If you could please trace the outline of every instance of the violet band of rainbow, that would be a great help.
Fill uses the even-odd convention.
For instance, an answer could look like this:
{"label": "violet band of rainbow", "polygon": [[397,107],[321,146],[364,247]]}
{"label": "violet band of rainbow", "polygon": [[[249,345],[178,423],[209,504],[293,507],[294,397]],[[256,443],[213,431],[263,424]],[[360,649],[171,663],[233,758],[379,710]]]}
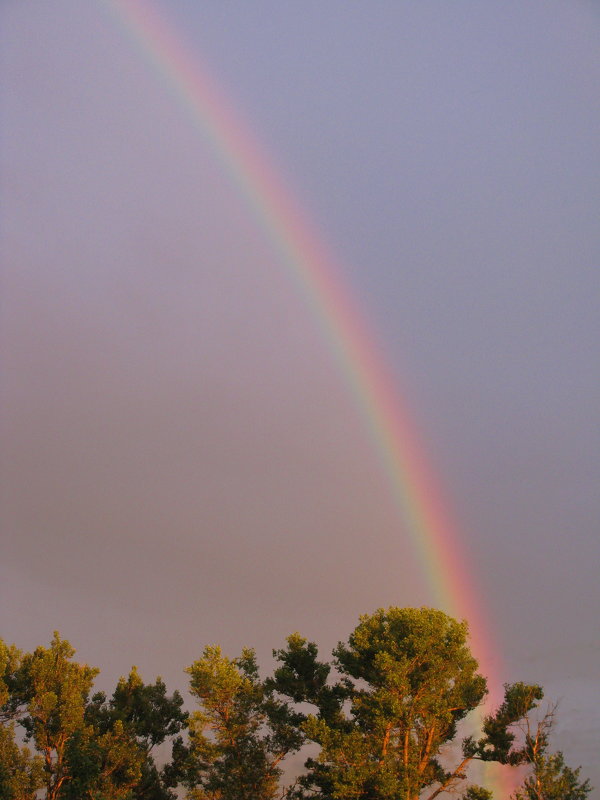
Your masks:
{"label": "violet band of rainbow", "polygon": [[490,700],[497,704],[501,661],[480,593],[476,588],[470,563],[426,456],[415,426],[348,283],[325,243],[313,232],[310,223],[246,126],[196,55],[191,54],[182,37],[149,0],[101,0],[156,72],[158,78],[175,97],[209,143],[283,264],[311,312],[355,402],[376,453],[403,524],[401,531],[409,536],[432,598],[432,604],[469,623],[473,651],[490,683]]}

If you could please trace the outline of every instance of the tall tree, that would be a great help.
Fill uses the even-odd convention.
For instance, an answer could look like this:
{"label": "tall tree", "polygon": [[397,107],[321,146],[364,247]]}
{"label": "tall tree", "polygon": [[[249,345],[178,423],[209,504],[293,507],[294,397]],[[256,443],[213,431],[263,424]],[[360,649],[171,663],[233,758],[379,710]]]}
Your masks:
{"label": "tall tree", "polygon": [[194,800],[270,800],[276,796],[283,757],[300,746],[303,738],[297,727],[300,718],[290,712],[287,704],[276,699],[260,678],[254,652],[245,648],[240,658],[230,659],[223,655],[219,646],[210,646],[204,649],[203,657],[186,670],[191,675],[190,692],[200,703],[200,710],[190,716],[190,744],[184,756],[184,782],[188,789],[188,797]]}
{"label": "tall tree", "polygon": [[[511,736],[507,729],[524,710],[511,703],[487,721],[489,730],[477,741],[467,737],[463,744],[463,754],[453,764],[442,758],[442,752],[457,738],[457,724],[482,704],[487,691],[485,678],[476,671],[478,666],[467,645],[468,627],[435,609],[389,608],[363,617],[347,641],[335,648],[333,665],[340,678],[332,684],[328,681],[330,666],[317,660],[317,647],[296,634],[288,639],[288,648],[274,653],[281,664],[273,679],[276,690],[295,701],[312,703],[317,711],[305,717],[301,728],[309,740],[321,746],[319,756],[307,761],[308,772],[298,796],[317,796],[331,800],[363,799],[368,800],[415,800],[422,796],[431,800],[443,792],[456,791],[463,783],[466,768],[473,759],[497,760],[509,764]],[[471,786],[468,797],[485,797],[485,791]]]}
{"label": "tall tree", "polygon": [[75,650],[55,632],[49,648],[39,647],[32,653],[24,655],[13,680],[13,705],[18,704],[25,707],[26,712],[20,721],[28,739],[32,739],[38,752],[42,755],[44,762],[46,800],[57,800],[62,787],[70,778],[67,762],[67,747],[71,736],[84,727],[84,713],[90,690],[98,670],[72,661]]}

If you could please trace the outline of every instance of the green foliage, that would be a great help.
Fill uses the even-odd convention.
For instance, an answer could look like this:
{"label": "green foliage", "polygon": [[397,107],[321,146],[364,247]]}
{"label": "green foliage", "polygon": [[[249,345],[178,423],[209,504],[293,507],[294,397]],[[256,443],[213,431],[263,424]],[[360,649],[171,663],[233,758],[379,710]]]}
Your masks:
{"label": "green foliage", "polygon": [[[536,723],[543,694],[541,687],[522,683],[506,685],[503,703],[483,720],[480,733],[460,739],[461,723],[482,704],[488,690],[469,649],[467,625],[433,609],[391,608],[363,616],[347,641],[338,643],[331,662],[319,660],[318,647],[296,633],[288,637],[286,647],[273,652],[277,666],[271,678],[260,677],[254,650],[244,649],[240,657],[228,659],[217,646],[206,647],[202,656],[186,670],[198,710],[188,716],[178,691],[169,696],[161,677],[146,685],[135,667],[119,681],[111,698],[101,692],[90,696],[97,669],[73,661],[74,649],[56,633],[49,646],[24,654],[0,640],[0,800],[177,800],[176,788],[186,788],[188,800],[432,800],[441,795],[458,794],[465,800],[492,800],[487,788],[467,784],[468,767],[475,760],[530,768],[526,778],[511,800],[585,800],[592,788],[565,764],[563,754],[548,751],[555,710],[552,706]],[[306,762],[306,770],[291,787],[280,787],[284,758],[309,743],[313,754]],[[153,758],[157,747],[172,740],[171,760],[159,767]]]}
{"label": "green foliage", "polygon": [[495,713],[486,717],[483,726],[483,736],[476,744],[469,738],[465,743],[465,753],[471,748],[482,761],[494,761],[503,764],[519,765],[527,761],[530,744],[526,736],[525,743],[520,747],[515,747],[516,733],[515,728],[521,721],[525,720],[530,712],[537,707],[538,703],[543,697],[543,691],[541,687],[536,685],[529,685],[520,682],[510,685],[505,685],[505,700]]}
{"label": "green foliage", "polygon": [[115,720],[121,720],[131,726],[139,742],[148,752],[154,747],[163,743],[167,738],[178,734],[187,721],[188,714],[182,711],[183,699],[177,690],[169,697],[164,683],[159,676],[153,684],[144,684],[134,666],[128,677],[120,679],[110,702],[109,716]]}
{"label": "green foliage", "polygon": [[21,662],[22,654],[14,645],[8,645],[0,638],[0,721],[13,719],[18,714],[19,700],[14,696],[15,680],[15,675]]}
{"label": "green foliage", "polygon": [[85,708],[91,686],[98,670],[85,665],[80,665],[71,661],[75,651],[56,631],[49,648],[39,647],[31,654],[24,654],[14,678],[13,700],[26,708],[26,712],[20,723],[25,731],[27,740],[32,740],[44,759],[46,798],[52,800],[58,798],[62,787],[70,778],[67,766],[67,747],[70,737],[83,727]]}
{"label": "green foliage", "polygon": [[[174,800],[175,796],[168,781],[155,765],[151,754],[152,748],[183,729],[188,715],[181,710],[183,701],[178,692],[168,697],[164,683],[159,677],[154,684],[145,685],[134,667],[128,678],[121,679],[110,701],[101,692],[88,699],[98,669],[72,661],[76,650],[56,632],[49,648],[39,647],[32,653],[23,655],[14,647],[8,647],[0,639],[0,724],[0,798],[8,800],[29,800],[42,787],[47,800]],[[28,749],[17,745],[15,739],[15,722],[21,727],[26,741],[32,742],[38,755],[30,756]]]}
{"label": "green foliage", "polygon": [[230,659],[223,655],[219,646],[209,646],[204,650],[203,657],[186,670],[191,676],[190,691],[200,704],[200,710],[190,716],[190,745],[187,749],[180,743],[179,748],[183,779],[188,789],[188,797],[197,800],[269,800],[277,794],[281,770],[279,765],[286,754],[299,748],[303,737],[294,724],[296,720],[285,703],[279,701],[260,679],[254,651],[245,648],[238,659]]}
{"label": "green foliage", "polygon": [[585,800],[591,789],[588,780],[579,781],[580,768],[572,769],[565,764],[562,752],[552,754],[548,752],[550,735],[555,722],[556,706],[550,706],[544,715],[535,723],[527,715],[521,728],[523,744],[519,752],[521,759],[520,763],[530,764],[530,771],[522,786],[513,796],[514,800]]}
{"label": "green foliage", "polygon": [[39,756],[32,756],[28,748],[19,746],[15,740],[14,723],[8,723],[0,726],[0,797],[4,800],[33,800],[38,789],[43,787],[43,762]]}
{"label": "green foliage", "polygon": [[160,677],[152,684],[145,684],[134,666],[127,677],[120,680],[109,702],[103,693],[95,694],[86,712],[86,720],[93,724],[98,734],[109,735],[118,725],[130,735],[134,747],[140,754],[139,773],[134,790],[135,800],[170,800],[175,797],[171,789],[177,779],[168,777],[172,772],[169,765],[161,770],[156,767],[152,753],[153,748],[163,743],[166,739],[176,735],[187,725],[188,714],[182,710],[183,699],[177,690],[171,696],[167,695],[166,686]]}
{"label": "green foliage", "polygon": [[534,763],[532,774],[526,778],[522,788],[514,795],[515,800],[585,800],[592,789],[588,780],[579,781],[580,768],[572,769],[565,765],[563,755],[561,751],[550,755],[539,755]]}
{"label": "green foliage", "polygon": [[470,786],[467,790],[464,796],[464,800],[492,800],[492,792],[482,787],[476,786]]}
{"label": "green foliage", "polygon": [[111,730],[100,735],[92,726],[84,726],[74,733],[68,741],[66,760],[70,779],[65,784],[60,794],[60,800],[78,800],[85,797],[101,800],[124,800],[133,796],[132,791],[139,783],[144,755],[129,731],[125,730],[121,721],[117,721]]}
{"label": "green foliage", "polygon": [[[311,703],[318,708],[320,717],[334,726],[345,726],[345,718],[342,712],[344,702],[352,695],[352,684],[348,681],[339,681],[332,685],[327,684],[332,669],[331,665],[317,660],[318,650],[316,644],[309,642],[297,632],[287,637],[287,649],[273,650],[273,655],[281,665],[275,670],[273,678],[267,680],[267,686],[281,695],[289,698],[296,703]],[[305,718],[301,713],[298,717],[298,722],[304,722]]]}
{"label": "green foliage", "polygon": [[348,798],[417,798],[426,787],[452,788],[461,778],[465,760],[451,772],[445,772],[439,760],[441,748],[454,739],[459,721],[480,704],[487,691],[485,678],[477,673],[477,663],[467,647],[467,626],[431,608],[411,609],[390,608],[362,617],[346,643],[340,643],[334,651],[334,665],[341,678],[329,688],[325,683],[330,670],[317,661],[316,647],[299,637],[288,638],[288,650],[276,654],[283,666],[275,674],[277,690],[293,699],[313,703],[317,711],[305,718],[301,728],[308,739],[320,746],[319,758],[307,761],[309,773],[302,781],[307,794],[314,793],[337,800]]}
{"label": "green foliage", "polygon": [[[467,643],[468,627],[435,609],[388,608],[362,617],[346,643],[340,643],[333,653],[338,680],[329,686],[330,666],[317,660],[317,647],[296,634],[288,639],[288,648],[275,654],[281,665],[275,672],[273,683],[278,692],[296,702],[312,703],[316,711],[304,717],[300,727],[307,738],[320,746],[319,757],[307,760],[307,774],[299,780],[305,795],[340,800],[348,798],[416,800],[427,789],[430,797],[457,789],[465,779],[467,765],[474,759],[506,761],[512,740],[509,725],[530,707],[521,695],[521,688],[508,687],[504,704],[495,716],[488,720],[481,740],[465,739],[462,758],[451,764],[442,755],[456,739],[459,722],[481,705],[487,691],[485,678],[480,675]],[[474,800],[486,797],[484,790],[473,786],[464,797]],[[535,694],[536,687],[522,687],[523,691]]]}

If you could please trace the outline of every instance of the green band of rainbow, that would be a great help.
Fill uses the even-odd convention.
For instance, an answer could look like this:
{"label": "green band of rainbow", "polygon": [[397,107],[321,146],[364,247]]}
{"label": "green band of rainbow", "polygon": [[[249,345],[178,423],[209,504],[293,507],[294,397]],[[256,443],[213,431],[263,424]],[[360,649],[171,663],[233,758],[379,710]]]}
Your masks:
{"label": "green band of rainbow", "polygon": [[191,57],[181,38],[147,0],[103,0],[149,61],[171,93],[175,94],[216,153],[305,298],[347,382],[367,428],[402,519],[423,570],[432,596],[432,603],[456,617],[468,619],[474,652],[493,689],[500,660],[491,645],[491,637],[479,594],[474,589],[471,569],[433,476],[411,420],[348,285],[331,254],[315,234],[250,133],[195,56]]}

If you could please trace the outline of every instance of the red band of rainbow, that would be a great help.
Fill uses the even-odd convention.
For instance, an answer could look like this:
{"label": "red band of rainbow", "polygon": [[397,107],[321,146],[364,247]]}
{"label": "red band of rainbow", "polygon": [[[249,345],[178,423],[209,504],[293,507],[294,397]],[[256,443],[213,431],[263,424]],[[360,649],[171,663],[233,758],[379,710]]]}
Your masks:
{"label": "red band of rainbow", "polygon": [[[501,661],[491,645],[492,638],[480,596],[474,589],[471,569],[424,454],[412,421],[348,285],[324,243],[318,239],[254,139],[195,56],[191,57],[181,38],[148,0],[103,0],[117,19],[179,100],[213,148],[304,297],[318,323],[358,407],[380,461],[399,512],[423,570],[432,598],[432,603],[452,615],[469,621],[473,651],[490,683],[492,701],[499,701],[497,675]],[[505,780],[495,780],[501,795],[509,795],[499,787]]]}

